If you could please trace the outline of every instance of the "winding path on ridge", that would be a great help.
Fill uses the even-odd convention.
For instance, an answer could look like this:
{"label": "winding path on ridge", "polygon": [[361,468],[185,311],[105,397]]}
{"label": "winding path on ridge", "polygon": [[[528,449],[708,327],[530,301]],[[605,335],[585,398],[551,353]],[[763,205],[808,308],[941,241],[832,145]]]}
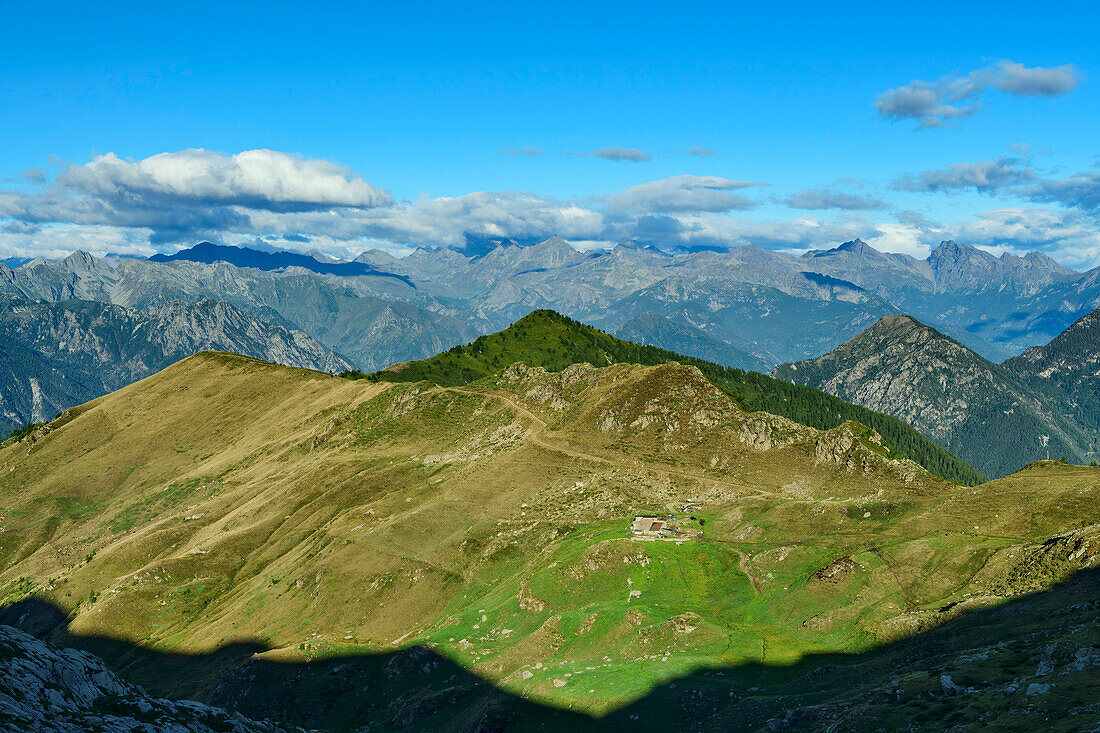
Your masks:
{"label": "winding path on ridge", "polygon": [[[535,423],[539,428],[528,432],[527,437],[534,443],[547,450],[564,454],[576,458],[614,466],[620,465],[607,458],[578,451],[548,442],[541,437],[541,433],[549,429],[545,420],[505,395],[494,392],[476,392],[454,387],[446,388],[463,394],[474,396],[489,396],[506,403],[515,410]],[[799,499],[763,489],[720,479],[649,464],[641,464],[644,469],[669,476],[678,476],[735,490],[740,493],[756,494],[756,496],[746,496],[745,499],[770,499],[809,503],[825,503],[848,504],[848,500],[824,499]]]}

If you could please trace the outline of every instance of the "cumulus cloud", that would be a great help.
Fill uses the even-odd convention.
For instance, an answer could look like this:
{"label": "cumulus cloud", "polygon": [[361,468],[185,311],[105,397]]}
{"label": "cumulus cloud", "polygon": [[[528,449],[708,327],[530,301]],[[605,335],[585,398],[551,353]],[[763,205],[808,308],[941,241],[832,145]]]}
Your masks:
{"label": "cumulus cloud", "polygon": [[56,226],[50,226],[9,221],[0,225],[0,255],[7,257],[16,257],[60,259],[78,250],[101,254],[148,256],[156,253],[157,249],[150,242],[151,231],[145,229],[99,225],[89,226],[72,224]]}
{"label": "cumulus cloud", "polygon": [[156,155],[133,163],[108,152],[82,165],[72,165],[57,175],[55,183],[39,193],[0,191],[0,216],[32,222],[137,227],[150,229],[153,242],[170,242],[186,235],[215,236],[222,231],[248,231],[252,217],[261,212],[297,212],[369,209],[394,203],[392,197],[342,166],[328,161],[298,157],[271,150],[250,150],[231,156],[198,149]]}
{"label": "cumulus cloud", "polygon": [[288,211],[327,207],[367,208],[392,203],[392,196],[351,173],[346,167],[323,160],[301,158],[270,150],[251,150],[228,156],[200,149],[158,154],[137,162],[128,162],[111,153],[99,156],[84,165],[70,167],[58,176],[58,184],[68,189],[108,199],[138,198],[155,203],[171,204],[178,202],[241,206],[246,208]]}
{"label": "cumulus cloud", "polygon": [[1018,96],[1035,96],[1048,97],[1067,93],[1075,89],[1080,83],[1079,75],[1073,65],[1066,65],[1055,67],[1026,67],[1022,64],[1004,60],[996,66],[971,75],[977,77],[973,83],[985,83],[1001,91]]}
{"label": "cumulus cloud", "polygon": [[915,80],[906,85],[882,92],[873,104],[882,117],[891,120],[917,120],[919,129],[947,126],[959,119],[974,115],[982,109],[981,97],[990,89],[1020,97],[1050,97],[1068,93],[1079,85],[1081,77],[1073,65],[1051,67],[1027,67],[1014,61],[1004,60],[994,65],[973,71],[965,76],[946,76],[934,82]]}
{"label": "cumulus cloud", "polygon": [[824,188],[818,189],[809,189],[798,192],[783,200],[785,204],[792,208],[811,210],[839,209],[844,210],[870,210],[883,208],[888,204],[880,199],[829,190]]}
{"label": "cumulus cloud", "polygon": [[569,154],[575,157],[592,157],[612,161],[646,162],[651,160],[653,156],[652,153],[635,148],[613,147],[605,147],[589,152],[570,152]]}
{"label": "cumulus cloud", "polygon": [[853,239],[874,231],[874,226],[860,221],[831,221],[808,216],[784,221],[769,220],[764,221],[707,212],[677,215],[674,219],[676,226],[665,239],[654,239],[664,245],[677,245],[688,248],[723,248],[750,244],[772,249],[803,250]]}
{"label": "cumulus cloud", "polygon": [[680,175],[631,187],[606,198],[607,209],[614,213],[664,213],[694,211],[721,212],[753,208],[752,201],[731,191],[761,185],[757,183],[710,176]]}
{"label": "cumulus cloud", "polygon": [[534,157],[541,156],[544,152],[543,148],[536,146],[522,146],[517,148],[507,148],[500,150],[501,154],[513,156],[523,156]]}
{"label": "cumulus cloud", "polygon": [[1022,252],[1036,249],[1057,255],[1058,260],[1071,267],[1085,267],[1100,264],[1100,232],[1092,221],[1077,212],[1018,207],[1008,207],[982,213],[973,220],[960,222],[951,226],[956,238],[978,245],[992,247],[1004,247],[1011,251]]}
{"label": "cumulus cloud", "polygon": [[907,191],[930,192],[971,188],[984,193],[991,193],[1003,187],[1015,185],[1036,179],[1036,172],[1024,162],[1017,158],[1002,156],[992,160],[972,163],[968,162],[954,164],[945,169],[931,170],[923,172],[916,176],[909,174],[899,177],[894,184],[894,189]]}
{"label": "cumulus cloud", "polygon": [[422,198],[413,203],[360,213],[346,219],[346,234],[352,236],[365,236],[408,244],[463,246],[465,231],[489,238],[531,238],[556,233],[566,238],[593,239],[604,229],[604,214],[576,203],[524,192],[476,192],[456,197]]}

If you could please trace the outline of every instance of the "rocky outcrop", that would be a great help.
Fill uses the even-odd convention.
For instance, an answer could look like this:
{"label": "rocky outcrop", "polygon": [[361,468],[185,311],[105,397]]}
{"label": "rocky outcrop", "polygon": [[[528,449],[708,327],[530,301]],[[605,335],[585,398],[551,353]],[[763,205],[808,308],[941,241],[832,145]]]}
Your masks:
{"label": "rocky outcrop", "polygon": [[829,585],[838,585],[844,582],[850,578],[858,567],[857,563],[849,556],[845,556],[837,559],[816,571],[811,577],[811,581],[822,583]]}
{"label": "rocky outcrop", "polygon": [[64,733],[86,731],[109,733],[157,732],[174,733],[272,733],[301,730],[251,719],[194,701],[174,701],[150,697],[142,688],[121,680],[96,657],[84,651],[57,648],[13,627],[0,625],[0,662],[4,671],[0,676],[0,729],[14,731],[35,731],[43,733]]}
{"label": "rocky outcrop", "polygon": [[1003,596],[1013,596],[1042,589],[1065,579],[1075,572],[1100,566],[1100,525],[1092,525],[1050,538],[1040,544],[1030,545],[1015,553],[1013,564],[988,586],[993,594]]}

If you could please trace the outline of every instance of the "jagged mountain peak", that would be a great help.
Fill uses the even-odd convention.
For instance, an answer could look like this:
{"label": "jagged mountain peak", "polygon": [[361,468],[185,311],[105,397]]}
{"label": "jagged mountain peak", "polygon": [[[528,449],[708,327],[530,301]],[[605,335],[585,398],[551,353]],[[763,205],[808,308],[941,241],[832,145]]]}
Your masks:
{"label": "jagged mountain peak", "polygon": [[1002,255],[1002,259],[1010,258],[1019,260],[1034,268],[1044,269],[1062,275],[1071,276],[1078,273],[1062,265],[1052,258],[1045,254],[1037,251],[1031,251],[1020,257],[1016,257],[1010,254],[1006,253]]}
{"label": "jagged mountain peak", "polygon": [[952,240],[945,240],[926,259],[940,291],[965,290],[976,292],[999,289],[1009,286],[1025,293],[1034,292],[1054,281],[1076,276],[1075,272],[1061,265],[1049,257],[1039,252],[1030,252],[1021,257],[1005,252],[998,257],[979,248]]}
{"label": "jagged mountain peak", "polygon": [[319,250],[313,249],[305,253],[319,262],[330,264],[337,264],[345,261]]}
{"label": "jagged mountain peak", "polygon": [[1020,256],[1005,252],[998,256],[973,246],[952,240],[944,240],[930,255],[927,261],[938,263],[967,261],[973,263],[992,263],[999,262],[1012,267],[1044,270],[1059,274],[1072,275],[1076,273],[1042,252],[1032,250]]}
{"label": "jagged mountain peak", "polygon": [[954,240],[942,240],[940,244],[935,248],[931,254],[932,257],[958,256],[959,254],[986,256],[993,259],[993,256],[980,250],[973,246],[961,243]]}
{"label": "jagged mountain peak", "polygon": [[560,237],[556,235],[548,239],[526,246],[500,246],[475,260],[482,272],[490,272],[497,276],[501,270],[505,272],[511,271],[515,274],[531,271],[566,266],[582,259],[585,256]]}
{"label": "jagged mountain peak", "polygon": [[838,246],[836,249],[841,250],[862,253],[870,252],[878,254],[879,252],[861,239],[857,237],[856,239],[845,242]]}
{"label": "jagged mountain peak", "polygon": [[849,281],[863,288],[891,300],[902,290],[924,291],[930,288],[931,279],[927,264],[904,254],[881,252],[857,237],[828,250],[815,250],[804,254],[797,260],[801,266],[814,272]]}
{"label": "jagged mountain peak", "polygon": [[61,260],[60,264],[70,269],[87,269],[95,266],[98,261],[94,256],[87,252],[82,250],[76,250]]}

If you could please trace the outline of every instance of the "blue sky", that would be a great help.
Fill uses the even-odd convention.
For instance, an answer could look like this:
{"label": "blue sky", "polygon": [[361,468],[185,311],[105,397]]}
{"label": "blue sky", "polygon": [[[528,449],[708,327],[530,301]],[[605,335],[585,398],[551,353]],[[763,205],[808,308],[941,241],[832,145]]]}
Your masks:
{"label": "blue sky", "polygon": [[881,3],[755,5],[607,3],[485,4],[301,4],[195,3],[172,7],[113,4],[5,5],[0,85],[0,254],[57,255],[73,249],[142,253],[179,248],[204,238],[351,254],[375,246],[401,253],[415,246],[460,246],[464,230],[497,237],[562,234],[584,248],[636,237],[666,246],[717,247],[749,243],[797,252],[861,236],[877,247],[921,256],[941,239],[954,238],[999,251],[1044,250],[1072,267],[1100,266],[1100,67],[1095,36],[1100,10],[1088,3],[928,3],[916,9]]}

